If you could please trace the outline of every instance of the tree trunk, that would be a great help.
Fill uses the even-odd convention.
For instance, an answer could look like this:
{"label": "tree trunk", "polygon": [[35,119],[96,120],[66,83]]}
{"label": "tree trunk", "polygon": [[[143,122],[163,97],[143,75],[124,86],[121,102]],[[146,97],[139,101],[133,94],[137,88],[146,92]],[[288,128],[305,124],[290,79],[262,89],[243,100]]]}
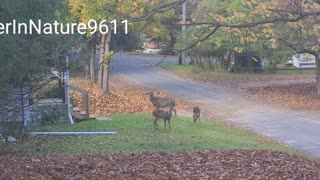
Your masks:
{"label": "tree trunk", "polygon": [[92,39],[90,42],[90,81],[93,83],[97,82],[96,81],[96,79],[95,74],[96,76],[95,67],[96,51],[96,45],[94,41]]}
{"label": "tree trunk", "polygon": [[90,71],[89,64],[86,64],[85,67],[85,79],[88,80],[90,79]]}
{"label": "tree trunk", "polygon": [[190,59],[189,65],[194,65],[195,63],[194,57],[192,56],[190,56],[191,61]]}
{"label": "tree trunk", "polygon": [[109,93],[108,78],[108,74],[109,76],[108,72],[109,68],[107,67],[110,67],[106,64],[104,64],[103,69],[104,67],[103,74],[103,91],[105,94]]}
{"label": "tree trunk", "polygon": [[[109,68],[110,62],[108,59],[108,61],[103,63],[104,65],[103,82],[103,90],[105,94],[109,93]],[[106,54],[110,51],[111,39],[111,35],[112,34],[108,33],[106,38],[105,47],[105,54]]]}
{"label": "tree trunk", "polygon": [[317,91],[317,95],[320,96],[320,59],[319,55],[317,55],[315,56],[316,64],[316,79]]}
{"label": "tree trunk", "polygon": [[182,54],[183,53],[179,52],[179,60],[178,64],[181,65],[182,65]]}
{"label": "tree trunk", "polygon": [[174,33],[176,32],[169,31],[169,35],[170,39],[169,44],[169,48],[167,49],[169,49],[167,53],[171,55],[174,55],[174,51],[171,49],[174,49],[174,45],[176,44],[176,38]]}
{"label": "tree trunk", "polygon": [[224,70],[229,71],[230,69],[231,57],[231,53],[229,50],[228,55],[226,61],[224,58],[225,63],[224,64]]}
{"label": "tree trunk", "polygon": [[99,60],[100,65],[99,67],[98,78],[98,82],[97,82],[99,87],[102,88],[103,86],[103,63],[100,63],[101,62],[103,62],[105,57],[105,47],[106,35],[104,34],[101,35],[100,50],[100,56]]}
{"label": "tree trunk", "polygon": [[249,73],[253,73],[253,61],[252,57],[253,57],[251,53],[246,53],[247,57],[247,66],[248,64],[247,69],[248,67],[247,72]]}

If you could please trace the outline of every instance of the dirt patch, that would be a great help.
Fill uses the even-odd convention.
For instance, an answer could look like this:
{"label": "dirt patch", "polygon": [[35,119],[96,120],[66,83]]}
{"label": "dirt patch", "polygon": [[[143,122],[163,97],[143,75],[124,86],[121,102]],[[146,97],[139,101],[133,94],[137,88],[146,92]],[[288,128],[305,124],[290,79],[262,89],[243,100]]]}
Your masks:
{"label": "dirt patch", "polygon": [[4,179],[8,180],[13,179],[300,179],[320,179],[320,163],[301,157],[280,152],[258,151],[208,151],[202,152],[150,153],[119,154],[107,155],[91,155],[69,156],[0,156],[0,179]]}
{"label": "dirt patch", "polygon": [[[118,82],[115,86],[112,86],[110,94],[106,95],[99,87],[86,81],[77,80],[73,80],[72,84],[87,90],[90,91],[90,114],[97,115],[95,116],[114,114],[112,113],[133,112],[151,112],[154,108],[152,104],[149,99],[149,96],[145,94],[149,89],[139,88],[131,84],[125,82],[121,82],[121,87]],[[82,108],[82,99],[81,94],[71,90],[71,95],[75,105]],[[189,110],[191,109],[189,105],[177,99],[176,100],[176,107],[178,112],[180,108]],[[156,92],[156,95],[160,97],[167,97],[167,95],[160,92]]]}
{"label": "dirt patch", "polygon": [[317,98],[317,93],[316,84],[314,83],[293,83],[295,84],[283,85],[273,85],[262,87],[252,87],[247,89],[250,93],[256,96],[270,100],[270,102],[280,104],[295,110],[309,110],[318,111],[320,108],[320,100],[318,96]]}

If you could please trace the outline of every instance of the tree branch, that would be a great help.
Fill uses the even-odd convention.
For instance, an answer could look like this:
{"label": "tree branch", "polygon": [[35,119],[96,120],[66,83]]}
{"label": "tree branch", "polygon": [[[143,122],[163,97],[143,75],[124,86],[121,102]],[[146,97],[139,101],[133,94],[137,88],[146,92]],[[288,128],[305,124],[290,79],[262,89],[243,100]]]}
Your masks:
{"label": "tree branch", "polygon": [[285,40],[281,38],[279,38],[279,41],[283,43],[287,46],[293,50],[298,54],[306,53],[316,56],[320,55],[317,51],[314,51],[310,49],[305,48],[301,49],[296,48],[295,46]]}
{"label": "tree branch", "polygon": [[176,49],[172,49],[177,51],[180,52],[186,51],[192,48],[198,44],[200,42],[202,42],[206,40],[214,34],[216,33],[216,32],[220,27],[218,24],[210,33],[203,38],[202,39],[198,39],[198,40],[187,47],[183,49],[180,50]]}
{"label": "tree branch", "polygon": [[281,18],[277,17],[269,19],[253,22],[249,22],[238,24],[221,23],[217,22],[205,22],[191,23],[181,24],[184,25],[191,25],[195,26],[204,25],[210,25],[222,27],[233,28],[248,28],[255,27],[259,25],[268,24],[273,24],[281,22],[297,22],[304,19],[305,18],[313,16],[319,16],[320,14],[320,12],[316,11],[318,12],[305,12],[299,13],[300,14],[293,18],[285,17]]}
{"label": "tree branch", "polygon": [[155,14],[160,12],[164,12],[169,10],[175,7],[176,6],[183,4],[183,3],[187,1],[185,0],[180,0],[170,3],[165,4],[158,7],[154,9],[150,12],[140,17],[130,18],[129,17],[128,22],[135,22],[144,21],[148,19]]}

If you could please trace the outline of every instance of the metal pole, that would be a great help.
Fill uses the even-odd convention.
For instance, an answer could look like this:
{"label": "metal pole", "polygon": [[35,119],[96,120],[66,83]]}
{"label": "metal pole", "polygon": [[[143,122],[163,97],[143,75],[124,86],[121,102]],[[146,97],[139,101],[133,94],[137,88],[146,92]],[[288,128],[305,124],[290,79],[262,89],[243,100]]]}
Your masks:
{"label": "metal pole", "polygon": [[69,58],[67,54],[66,59],[66,72],[65,76],[66,80],[66,94],[67,110],[68,118],[70,122],[70,124],[74,124],[74,123],[70,110],[70,89],[69,74]]}
{"label": "metal pole", "polygon": [[186,0],[183,4],[182,15],[182,23],[183,21],[182,29],[183,37],[185,37],[184,32],[186,28],[186,24],[185,26],[186,20]]}
{"label": "metal pole", "polygon": [[[182,23],[183,21],[182,29],[182,33],[183,39],[185,38],[185,34],[186,24],[185,26],[186,22],[186,0],[183,4],[182,11]],[[182,60],[185,65],[185,55],[183,51],[181,54],[181,56]]]}

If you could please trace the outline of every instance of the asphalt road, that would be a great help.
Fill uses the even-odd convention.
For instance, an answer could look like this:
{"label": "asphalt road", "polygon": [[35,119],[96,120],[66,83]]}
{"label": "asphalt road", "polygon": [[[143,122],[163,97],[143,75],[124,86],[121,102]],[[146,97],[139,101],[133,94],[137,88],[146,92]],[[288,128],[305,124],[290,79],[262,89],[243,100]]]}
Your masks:
{"label": "asphalt road", "polygon": [[[198,105],[207,116],[210,116],[250,129],[257,133],[271,138],[279,142],[283,143],[300,150],[303,150],[317,156],[320,156],[320,119],[318,115],[307,112],[299,112],[284,108],[279,106],[267,105],[254,98],[238,89],[228,89],[214,85],[210,85],[195,81],[181,78],[157,67],[146,67],[160,62],[162,58],[146,57],[121,55],[117,54],[117,60],[112,64],[111,71],[112,76],[116,76],[135,83],[140,84],[146,87],[160,90],[166,92],[171,95],[194,105]],[[167,58],[165,62],[178,60],[174,58]]]}

